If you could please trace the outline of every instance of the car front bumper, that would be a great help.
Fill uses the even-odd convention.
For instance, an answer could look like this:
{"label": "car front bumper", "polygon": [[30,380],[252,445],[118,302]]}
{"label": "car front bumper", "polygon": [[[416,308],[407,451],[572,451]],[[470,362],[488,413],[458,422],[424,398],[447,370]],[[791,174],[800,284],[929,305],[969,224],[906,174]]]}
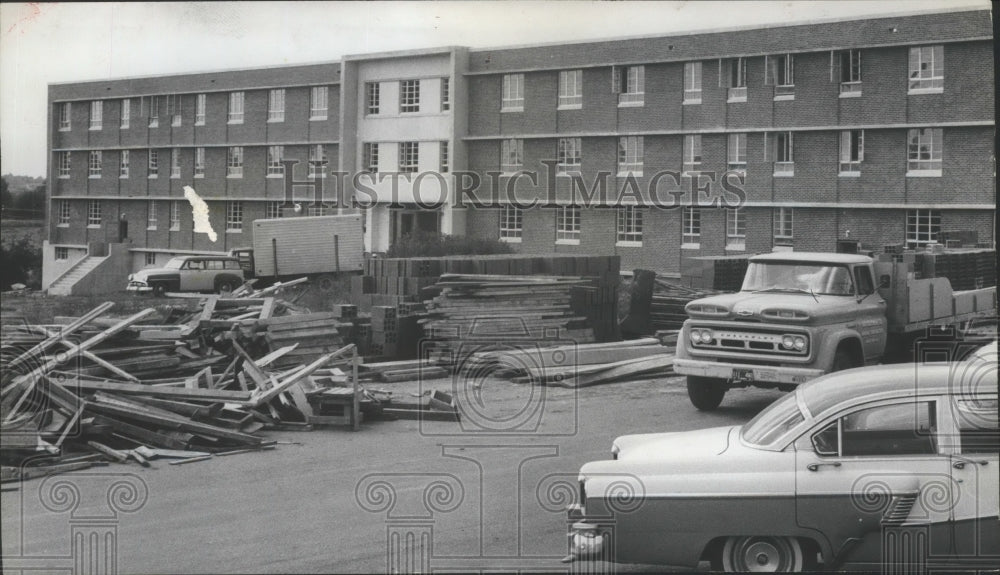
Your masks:
{"label": "car front bumper", "polygon": [[789,384],[798,385],[818,377],[826,373],[821,369],[777,366],[763,366],[750,364],[730,363],[724,363],[683,358],[675,358],[673,365],[674,373],[730,380],[734,378],[734,369],[746,373],[752,374],[752,380],[746,379],[742,380],[748,383],[756,382]]}
{"label": "car front bumper", "polygon": [[131,281],[126,288],[126,291],[132,293],[147,293],[152,291],[152,287],[144,282]]}

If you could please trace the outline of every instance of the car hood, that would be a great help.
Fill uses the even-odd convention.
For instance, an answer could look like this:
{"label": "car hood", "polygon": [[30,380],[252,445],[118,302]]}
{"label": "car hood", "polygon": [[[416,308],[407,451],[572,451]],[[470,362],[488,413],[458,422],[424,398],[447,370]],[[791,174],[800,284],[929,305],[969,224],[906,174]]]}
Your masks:
{"label": "car hood", "polygon": [[[798,320],[797,323],[819,323],[833,321],[839,316],[849,316],[857,312],[858,304],[854,296],[814,295],[801,293],[779,292],[756,293],[748,292],[739,292],[702,298],[691,302],[685,308],[691,318],[703,319],[724,320],[736,319],[783,322],[788,321],[765,317],[761,314],[768,310],[792,311],[809,317],[805,320]],[[717,310],[712,314],[697,313],[700,306],[714,306]]]}
{"label": "car hood", "polygon": [[670,459],[692,455],[702,456],[722,453],[729,447],[731,431],[737,429],[736,425],[691,431],[626,435],[616,439],[613,444],[618,451],[617,460],[644,459],[655,459],[659,458]]}
{"label": "car hood", "polygon": [[146,281],[151,278],[156,277],[168,277],[172,276],[174,277],[179,276],[178,270],[162,268],[152,268],[150,269],[144,269],[136,272],[131,275],[131,279],[134,281]]}

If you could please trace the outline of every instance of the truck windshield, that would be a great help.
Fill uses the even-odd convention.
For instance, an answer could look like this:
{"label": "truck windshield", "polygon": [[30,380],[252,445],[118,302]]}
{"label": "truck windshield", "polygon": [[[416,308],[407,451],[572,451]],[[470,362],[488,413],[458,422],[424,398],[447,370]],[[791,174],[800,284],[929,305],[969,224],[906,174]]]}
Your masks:
{"label": "truck windshield", "polygon": [[850,272],[847,266],[792,262],[751,262],[748,267],[741,291],[777,291],[802,292],[815,294],[848,296],[855,294]]}
{"label": "truck windshield", "polygon": [[804,417],[798,405],[796,398],[797,393],[793,392],[776,401],[762,411],[744,426],[741,431],[741,436],[744,441],[751,445],[763,447],[770,445],[786,433],[804,421]]}

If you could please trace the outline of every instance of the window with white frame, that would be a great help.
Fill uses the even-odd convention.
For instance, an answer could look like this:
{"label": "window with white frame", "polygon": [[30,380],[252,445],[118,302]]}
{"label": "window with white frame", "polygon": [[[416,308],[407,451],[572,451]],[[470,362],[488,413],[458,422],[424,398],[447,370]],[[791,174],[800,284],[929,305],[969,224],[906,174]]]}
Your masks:
{"label": "window with white frame", "polygon": [[420,111],[420,80],[412,79],[414,80],[403,80],[399,82],[400,90],[400,113],[414,113]]}
{"label": "window with white frame", "polygon": [[840,175],[853,175],[860,174],[861,165],[864,160],[864,130],[846,130],[840,132],[840,147],[839,170]]}
{"label": "window with white frame", "polygon": [[787,131],[785,132],[777,132],[773,134],[774,148],[774,176],[790,176],[794,175],[793,136],[793,132]]}
{"label": "window with white frame", "polygon": [[171,178],[180,178],[181,174],[180,155],[180,148],[173,148],[171,151]]}
{"label": "window with white frame", "polygon": [[243,211],[242,202],[238,201],[229,201],[226,206],[226,228],[227,232],[241,232],[243,227]]}
{"label": "window with white frame", "polygon": [[94,150],[89,152],[89,167],[88,176],[91,178],[101,178],[102,166],[102,151]]}
{"label": "window with white frame", "polygon": [[365,85],[365,105],[366,115],[376,115],[380,113],[380,84],[377,82],[367,82]]}
{"label": "window with white frame", "polygon": [[446,77],[441,79],[441,111],[446,111],[450,110],[450,79]]}
{"label": "window with white frame", "polygon": [[727,208],[726,211],[726,250],[745,250],[746,234],[746,219],[744,211],[738,208],[732,209]]}
{"label": "window with white frame", "polygon": [[171,118],[171,126],[176,127],[182,125],[182,118],[181,95],[171,95],[167,97],[167,113]]}
{"label": "window with white frame", "polygon": [[325,120],[328,116],[328,86],[313,86],[310,91],[310,120]]}
{"label": "window with white frame", "polygon": [[322,178],[326,177],[327,155],[325,146],[321,144],[318,144],[309,146],[309,158],[308,177],[313,178],[318,177]]}
{"label": "window with white frame", "polygon": [[398,157],[399,171],[403,173],[414,173],[418,171],[419,161],[419,142],[399,142],[399,157]]}
{"label": "window with white frame", "polygon": [[501,111],[506,112],[523,111],[524,107],[524,74],[508,74],[503,76],[502,83],[502,96]]}
{"label": "window with white frame", "polygon": [[745,102],[747,98],[746,69],[747,59],[743,57],[738,57],[729,59],[729,74],[728,97],[728,102]]}
{"label": "window with white frame", "polygon": [[702,102],[702,62],[689,62],[684,64],[684,86],[683,103],[688,104],[697,104]]}
{"label": "window with white frame", "polygon": [[778,100],[794,98],[794,54],[784,54],[783,55],[771,56],[766,56],[765,77],[765,85],[774,85],[774,99]]}
{"label": "window with white frame", "polygon": [[613,81],[617,92],[619,96],[619,106],[642,106],[644,103],[644,66],[638,65],[639,66],[613,67]]}
{"label": "window with white frame", "polygon": [[119,174],[120,178],[125,179],[129,178],[130,166],[130,150],[122,150],[120,153],[120,167]]}
{"label": "window with white frame", "polygon": [[194,177],[199,178],[204,177],[205,173],[205,147],[199,147],[195,149]]}
{"label": "window with white frame", "polygon": [[643,171],[644,157],[644,138],[641,136],[626,136],[619,138],[618,153],[618,176],[629,175],[641,176]]}
{"label": "window with white frame", "polygon": [[747,143],[748,135],[744,133],[729,134],[728,142],[727,159],[727,170],[745,173],[747,164]]}
{"label": "window with white frame", "polygon": [[243,174],[243,147],[239,146],[228,147],[227,162],[227,177],[241,178]]}
{"label": "window with white frame", "polygon": [[924,246],[929,243],[937,243],[941,225],[941,218],[940,211],[936,210],[907,210],[906,231],[906,239],[907,247],[913,248]]}
{"label": "window with white frame", "polygon": [[159,125],[159,102],[160,98],[157,96],[153,96],[149,98],[149,106],[148,127],[155,128]]}
{"label": "window with white frame", "polygon": [[440,173],[448,173],[450,169],[449,146],[449,141],[441,141],[439,146],[440,154]]}
{"label": "window with white frame", "polygon": [[89,130],[101,130],[103,125],[103,101],[97,100],[91,102],[90,109],[90,117]]}
{"label": "window with white frame", "polygon": [[61,200],[59,203],[58,222],[58,226],[63,227],[68,227],[70,223],[71,217],[71,210],[69,201],[65,200]]}
{"label": "window with white frame", "polygon": [[63,261],[68,260],[69,256],[69,248],[65,247],[60,247],[58,246],[54,248],[54,256],[55,260],[59,261]]}
{"label": "window with white frame", "polygon": [[910,48],[909,57],[909,93],[935,93],[943,91],[944,73],[944,66],[943,45]]}
{"label": "window with white frame", "polygon": [[862,90],[861,81],[862,83],[861,51],[857,49],[851,49],[839,52],[838,56],[838,61],[840,81],[840,93],[841,97],[854,96],[860,96]]}
{"label": "window with white frame", "polygon": [[282,202],[278,201],[270,201],[266,203],[265,210],[265,219],[276,219],[282,217]]}
{"label": "window with white frame", "polygon": [[102,223],[102,206],[100,200],[90,200],[88,203],[88,227],[100,227]]}
{"label": "window with white frame", "polygon": [[283,122],[285,117],[285,89],[269,89],[268,104],[268,122]]}
{"label": "window with white frame", "polygon": [[170,231],[180,231],[181,215],[180,216],[181,209],[181,201],[170,201],[170,223],[169,227]]}
{"label": "window with white frame", "polygon": [[195,125],[204,125],[206,121],[207,95],[203,93],[201,94],[197,94],[196,99],[195,121]]}
{"label": "window with white frame", "polygon": [[702,159],[702,138],[698,133],[693,135],[687,135],[684,137],[682,154],[683,152],[682,168],[685,173],[700,171]]}
{"label": "window with white frame", "polygon": [[229,95],[228,117],[227,122],[230,124],[242,124],[244,120],[244,92],[239,91],[237,92],[231,92]]}
{"label": "window with white frame", "polygon": [[559,206],[556,210],[556,237],[557,243],[578,244],[579,242],[581,227],[581,210],[580,206],[573,205],[571,206]]}
{"label": "window with white frame", "polygon": [[567,174],[580,172],[582,160],[582,143],[580,138],[562,138],[558,140],[557,157],[557,173],[562,173]]}
{"label": "window with white frame", "polygon": [[156,262],[156,252],[146,252],[144,256],[144,260],[145,266],[149,267],[151,266],[155,266]]}
{"label": "window with white frame", "polygon": [[152,148],[148,150],[148,159],[147,172],[148,178],[158,178],[158,150]]}
{"label": "window with white frame", "polygon": [[700,225],[700,208],[694,207],[684,207],[682,213],[682,247],[698,247],[700,244],[700,234],[701,230]]}
{"label": "window with white frame", "polygon": [[943,130],[939,128],[921,128],[919,129],[910,129],[908,133],[908,175],[941,175],[943,159]]}
{"label": "window with white frame", "polygon": [[501,148],[500,167],[502,172],[509,173],[520,171],[523,167],[523,139],[506,139],[501,142]]}
{"label": "window with white frame", "polygon": [[362,171],[374,174],[379,172],[379,143],[375,142],[367,142],[363,144],[362,165]]}
{"label": "window with white frame", "polygon": [[583,99],[582,89],[583,75],[583,70],[571,70],[567,71],[561,71],[559,75],[558,96],[558,108],[567,109],[577,109],[582,107]]}
{"label": "window with white frame", "polygon": [[131,104],[131,100],[126,98],[126,99],[121,100],[120,107],[120,129],[128,129],[130,126]]}
{"label": "window with white frame", "polygon": [[58,178],[69,178],[71,174],[71,152],[65,151],[60,153],[59,158]]}
{"label": "window with white frame", "polygon": [[617,208],[617,233],[616,240],[618,244],[642,244],[643,223],[642,210],[636,206],[621,206]]}
{"label": "window with white frame", "polygon": [[523,225],[523,213],[520,207],[508,204],[502,207],[500,213],[500,222],[499,226],[500,234],[500,239],[504,241],[520,241],[522,237]]}
{"label": "window with white frame", "polygon": [[147,211],[147,230],[156,230],[158,225],[157,210],[157,201],[149,201]]}
{"label": "window with white frame", "polygon": [[793,208],[780,207],[774,210],[773,215],[774,220],[773,224],[774,230],[773,235],[775,245],[790,245],[793,238],[793,226],[794,212]]}
{"label": "window with white frame", "polygon": [[284,175],[284,166],[282,162],[284,158],[284,147],[279,145],[277,146],[268,146],[267,151],[267,162],[266,173],[268,177],[280,177]]}
{"label": "window with white frame", "polygon": [[66,102],[59,105],[59,131],[67,131],[71,130],[71,102]]}

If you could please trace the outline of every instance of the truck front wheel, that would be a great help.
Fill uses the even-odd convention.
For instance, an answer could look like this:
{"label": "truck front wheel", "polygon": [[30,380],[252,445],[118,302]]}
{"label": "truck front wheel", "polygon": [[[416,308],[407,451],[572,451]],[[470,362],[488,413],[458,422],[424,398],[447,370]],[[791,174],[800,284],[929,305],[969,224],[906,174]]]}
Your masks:
{"label": "truck front wheel", "polygon": [[726,380],[697,376],[687,376],[687,389],[690,401],[698,410],[705,411],[711,411],[717,408],[720,404],[728,388]]}
{"label": "truck front wheel", "polygon": [[842,348],[837,350],[833,362],[831,370],[833,372],[837,372],[860,366],[852,354],[847,350]]}

